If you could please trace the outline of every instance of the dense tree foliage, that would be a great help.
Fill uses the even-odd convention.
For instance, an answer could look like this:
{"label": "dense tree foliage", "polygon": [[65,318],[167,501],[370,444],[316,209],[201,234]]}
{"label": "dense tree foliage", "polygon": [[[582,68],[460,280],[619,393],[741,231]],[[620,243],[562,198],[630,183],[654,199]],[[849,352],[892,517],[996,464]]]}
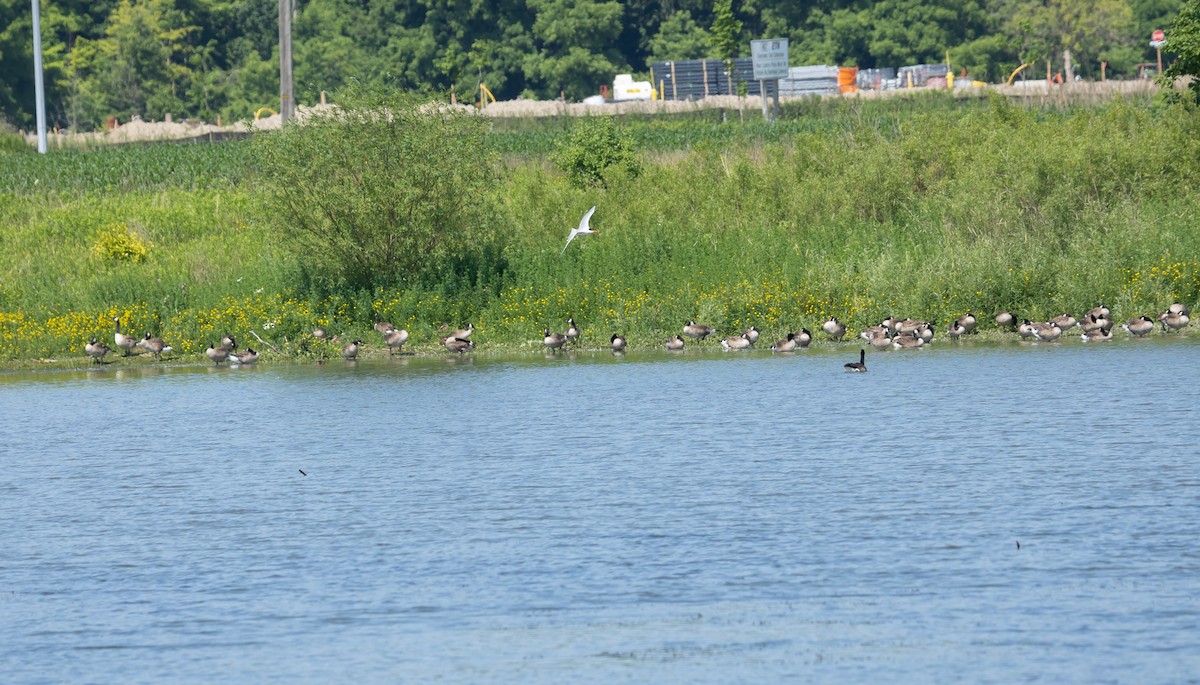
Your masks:
{"label": "dense tree foliage", "polygon": [[[644,72],[650,60],[721,57],[731,39],[747,54],[751,38],[789,37],[792,64],[839,64],[869,67],[950,61],[955,69],[986,80],[1000,79],[1020,63],[1033,62],[1087,78],[1097,77],[1102,59],[1113,76],[1131,75],[1154,55],[1147,45],[1150,30],[1167,28],[1185,5],[1184,0],[825,0],[801,3],[777,0],[293,0],[296,92],[301,103],[314,101],[319,91],[337,89],[351,82],[377,83],[415,90],[455,91],[464,99],[476,98],[481,81],[501,99],[524,96],[582,98],[622,71]],[[124,121],[133,116],[238,120],[278,101],[277,0],[58,0],[41,4],[48,111],[52,125],[90,130],[111,117]],[[30,126],[34,109],[30,1],[0,0],[0,116],[18,126]]]}

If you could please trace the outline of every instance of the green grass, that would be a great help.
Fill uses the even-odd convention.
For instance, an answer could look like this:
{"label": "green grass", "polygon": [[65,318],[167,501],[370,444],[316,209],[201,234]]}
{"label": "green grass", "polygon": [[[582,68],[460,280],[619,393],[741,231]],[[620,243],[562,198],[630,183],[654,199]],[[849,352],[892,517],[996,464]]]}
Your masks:
{"label": "green grass", "polygon": [[[475,322],[481,344],[517,350],[573,315],[596,344],[618,330],[639,345],[656,344],[694,317],[727,332],[756,324],[769,340],[836,315],[857,330],[892,314],[945,323],[970,310],[986,322],[1001,308],[1034,320],[1107,303],[1119,320],[1157,312],[1176,299],[1195,306],[1200,296],[1200,114],[1123,99],[1100,105],[1036,111],[994,99],[931,96],[860,102],[814,101],[789,107],[776,125],[700,112],[674,117],[624,117],[621,122],[641,148],[646,170],[635,180],[613,173],[606,189],[574,189],[544,156],[569,129],[561,120],[498,123],[489,140],[507,155],[500,182],[483,202],[490,210],[487,274],[446,266],[441,281],[390,285],[368,292],[322,292],[306,280],[304,259],[275,238],[276,218],[246,143],[136,146],[49,155],[4,154],[0,168],[0,358],[11,360],[75,355],[90,335],[111,337],[111,317],[121,315],[130,330],[160,333],[184,355],[200,355],[208,339],[227,331],[249,341],[251,330],[295,356],[330,356],[336,352],[306,336],[315,324],[350,337],[378,340],[370,325],[378,314],[412,330],[414,349],[436,352],[440,325]],[[118,224],[150,246],[143,262],[108,260],[92,249],[102,231]],[[593,203],[599,235],[581,237],[560,255],[567,232]]]}

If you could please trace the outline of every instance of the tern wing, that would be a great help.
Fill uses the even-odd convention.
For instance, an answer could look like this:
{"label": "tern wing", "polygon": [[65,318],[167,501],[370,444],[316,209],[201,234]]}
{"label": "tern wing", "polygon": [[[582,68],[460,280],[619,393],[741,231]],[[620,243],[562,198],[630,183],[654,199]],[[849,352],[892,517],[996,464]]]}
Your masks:
{"label": "tern wing", "polygon": [[566,243],[560,255],[565,253],[567,246],[569,246],[570,242],[575,238],[578,233],[578,231],[573,230],[569,235]]}
{"label": "tern wing", "polygon": [[580,222],[579,226],[578,231],[583,231],[590,230],[589,226],[589,222],[592,215],[596,211],[596,206],[593,206],[583,217]]}

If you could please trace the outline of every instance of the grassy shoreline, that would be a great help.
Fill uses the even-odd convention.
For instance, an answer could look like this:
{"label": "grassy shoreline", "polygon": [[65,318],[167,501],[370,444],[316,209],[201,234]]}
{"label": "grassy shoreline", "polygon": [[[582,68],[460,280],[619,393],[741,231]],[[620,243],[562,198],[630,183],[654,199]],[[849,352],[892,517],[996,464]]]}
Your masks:
{"label": "grassy shoreline", "polygon": [[[0,221],[7,248],[0,260],[0,368],[20,368],[32,360],[79,355],[91,335],[112,344],[112,317],[120,317],[126,330],[159,334],[190,360],[226,331],[248,345],[251,329],[270,341],[301,340],[318,324],[346,339],[378,340],[370,325],[378,315],[410,330],[415,341],[437,355],[438,328],[474,322],[488,348],[519,350],[571,316],[596,335],[620,332],[643,345],[660,342],[692,318],[731,332],[754,324],[768,337],[804,327],[816,332],[827,317],[836,316],[857,330],[894,314],[946,323],[969,311],[989,317],[1004,308],[1034,320],[1107,303],[1118,321],[1157,313],[1176,300],[1196,308],[1200,292],[1200,116],[1196,111],[1121,100],[1062,111],[1023,108],[1000,99],[963,101],[935,97],[800,107],[776,128],[691,117],[627,122],[641,149],[646,171],[636,179],[613,174],[606,189],[573,189],[543,156],[566,131],[559,122],[498,132],[493,143],[507,154],[499,185],[487,199],[496,258],[468,273],[447,268],[441,281],[403,284],[367,292],[322,293],[306,282],[302,256],[278,244],[263,179],[244,144],[144,147],[28,159],[0,169]],[[584,236],[559,255],[567,230],[595,203],[597,236]],[[103,233],[123,235],[146,249],[137,260],[98,245]],[[315,359],[316,351],[298,346],[286,356]]]}

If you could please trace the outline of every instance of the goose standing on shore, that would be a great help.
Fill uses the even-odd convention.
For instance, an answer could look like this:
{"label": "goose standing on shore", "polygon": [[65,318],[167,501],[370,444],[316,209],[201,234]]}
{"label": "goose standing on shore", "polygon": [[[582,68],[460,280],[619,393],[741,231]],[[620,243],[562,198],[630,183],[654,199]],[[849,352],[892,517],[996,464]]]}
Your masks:
{"label": "goose standing on shore", "polygon": [[1014,315],[1008,311],[1003,311],[994,317],[994,320],[997,326],[1002,327],[1008,327],[1012,326],[1016,323]]}
{"label": "goose standing on shore", "polygon": [[682,351],[685,346],[685,342],[681,336],[677,335],[666,340],[665,345],[667,350],[672,351]]}
{"label": "goose standing on shore", "polygon": [[1190,320],[1189,315],[1182,313],[1175,313],[1168,310],[1160,316],[1160,320],[1163,326],[1164,331],[1168,329],[1177,331],[1187,326]]}
{"label": "goose standing on shore", "polygon": [[259,355],[253,348],[248,348],[245,350],[230,357],[231,361],[239,364],[246,365],[254,364],[258,361]]}
{"label": "goose standing on shore", "polygon": [[461,355],[468,351],[473,350],[476,346],[474,342],[453,337],[449,337],[442,340],[443,345],[449,351],[458,353]]}
{"label": "goose standing on shore", "polygon": [[791,333],[789,332],[785,340],[781,340],[773,343],[770,349],[772,352],[781,353],[785,353],[792,352],[796,349],[797,345],[795,333]]}
{"label": "goose standing on shore", "polygon": [[832,317],[822,325],[822,330],[834,340],[840,340],[846,333],[846,326],[842,323],[838,321],[835,317]]}
{"label": "goose standing on shore", "polygon": [[341,352],[344,359],[349,360],[356,360],[361,348],[364,344],[361,340],[356,339],[344,345]]}
{"label": "goose standing on shore", "polygon": [[698,324],[693,320],[689,320],[683,329],[683,333],[688,336],[698,340],[703,340],[714,333],[714,329],[706,325]]}
{"label": "goose standing on shore", "polygon": [[119,318],[114,317],[115,326],[114,341],[117,347],[123,351],[121,356],[129,356],[133,349],[138,346],[139,341],[136,337],[127,335],[121,332],[121,328]]}
{"label": "goose standing on shore", "polygon": [[148,331],[142,340],[138,344],[145,349],[154,355],[156,359],[161,361],[161,355],[166,352],[173,351],[172,347],[168,345],[159,337],[152,337]]}
{"label": "goose standing on shore", "polygon": [[561,348],[567,343],[567,337],[563,334],[550,332],[549,328],[544,328],[544,334],[543,343],[545,347],[553,351]]}
{"label": "goose standing on shore", "polygon": [[752,326],[741,331],[744,336],[745,335],[752,345],[756,343],[760,336],[760,331],[756,327]]}
{"label": "goose standing on shore", "polygon": [[93,362],[97,364],[102,364],[102,358],[112,349],[102,342],[98,342],[96,337],[92,337],[89,342],[85,346],[85,351],[89,356],[93,358]]}
{"label": "goose standing on shore", "polygon": [[229,358],[230,350],[222,346],[220,347],[214,346],[211,342],[205,353],[208,358],[214,362],[214,365],[218,365]]}
{"label": "goose standing on shore", "polygon": [[721,340],[721,344],[724,350],[741,350],[748,349],[753,345],[746,333],[742,333],[736,336],[732,336]]}
{"label": "goose standing on shore", "polygon": [[812,333],[805,328],[803,328],[795,334],[795,338],[799,347],[803,348],[807,348],[810,344],[812,340]]}
{"label": "goose standing on shore", "polygon": [[568,341],[573,344],[576,344],[581,334],[581,332],[572,318],[568,317],[567,321],[568,327],[564,334]]}
{"label": "goose standing on shore", "polygon": [[229,352],[235,352],[237,348],[237,343],[235,338],[232,335],[226,334],[221,338],[220,345],[221,347]]}
{"label": "goose standing on shore", "polygon": [[407,330],[398,330],[393,328],[383,335],[389,350],[389,354],[394,354],[402,348],[409,338],[409,334]]}
{"label": "goose standing on shore", "polygon": [[1148,317],[1144,315],[1138,318],[1130,320],[1121,325],[1123,329],[1132,335],[1139,337],[1145,336],[1154,330],[1155,322]]}
{"label": "goose standing on shore", "polygon": [[474,330],[473,324],[469,322],[465,327],[454,331],[447,337],[452,338],[456,338],[460,340],[469,340]]}

